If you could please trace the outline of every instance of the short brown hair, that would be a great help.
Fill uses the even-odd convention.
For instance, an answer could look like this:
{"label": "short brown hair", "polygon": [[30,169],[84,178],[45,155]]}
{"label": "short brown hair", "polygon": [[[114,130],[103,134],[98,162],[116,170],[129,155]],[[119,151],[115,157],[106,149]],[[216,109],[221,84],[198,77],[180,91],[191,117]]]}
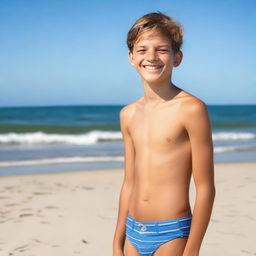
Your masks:
{"label": "short brown hair", "polygon": [[128,33],[126,42],[128,47],[131,52],[133,51],[134,45],[139,38],[142,34],[143,33],[147,31],[151,31],[155,30],[166,36],[170,39],[172,47],[172,50],[176,53],[179,51],[183,42],[183,29],[180,23],[168,16],[161,12],[153,12],[145,15],[138,19],[131,28]]}

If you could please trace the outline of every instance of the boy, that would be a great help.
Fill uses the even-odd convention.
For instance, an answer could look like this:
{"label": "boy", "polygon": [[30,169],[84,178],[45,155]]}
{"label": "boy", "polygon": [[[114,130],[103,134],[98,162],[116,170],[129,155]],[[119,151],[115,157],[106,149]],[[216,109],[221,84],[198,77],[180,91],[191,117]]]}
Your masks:
{"label": "boy", "polygon": [[[144,96],[122,108],[120,112],[120,123],[125,149],[125,168],[124,179],[120,195],[118,217],[113,243],[113,256],[198,256],[203,237],[206,231],[210,218],[215,195],[213,155],[213,148],[210,121],[207,108],[204,102],[173,84],[171,80],[172,69],[180,64],[182,59],[182,53],[180,49],[182,42],[182,29],[178,23],[168,16],[160,12],[147,14],[138,19],[129,31],[127,39],[129,60],[136,69],[141,77],[144,90]],[[192,174],[196,187],[196,199],[192,217],[189,201],[189,186]]]}

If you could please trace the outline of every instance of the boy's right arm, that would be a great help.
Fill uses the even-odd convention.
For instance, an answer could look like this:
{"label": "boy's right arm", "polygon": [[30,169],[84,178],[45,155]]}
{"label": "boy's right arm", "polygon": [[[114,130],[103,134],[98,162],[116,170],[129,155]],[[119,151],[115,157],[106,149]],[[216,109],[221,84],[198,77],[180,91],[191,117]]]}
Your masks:
{"label": "boy's right arm", "polygon": [[133,186],[134,174],[134,166],[135,152],[133,143],[129,131],[128,127],[128,123],[130,119],[131,113],[130,109],[126,106],[121,109],[120,114],[120,126],[124,143],[124,178],[119,197],[119,207],[118,212],[117,223],[114,237],[113,242],[113,250],[114,256],[121,255],[123,251],[124,247],[125,240],[126,218],[128,214],[129,204],[129,200],[132,190]]}

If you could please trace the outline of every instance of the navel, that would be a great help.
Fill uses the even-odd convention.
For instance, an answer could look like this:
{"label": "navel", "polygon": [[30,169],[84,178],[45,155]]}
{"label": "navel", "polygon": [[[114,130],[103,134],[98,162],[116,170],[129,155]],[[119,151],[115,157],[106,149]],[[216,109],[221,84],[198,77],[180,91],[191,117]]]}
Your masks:
{"label": "navel", "polygon": [[166,140],[169,144],[170,143],[172,142],[172,139],[169,137],[167,137]]}

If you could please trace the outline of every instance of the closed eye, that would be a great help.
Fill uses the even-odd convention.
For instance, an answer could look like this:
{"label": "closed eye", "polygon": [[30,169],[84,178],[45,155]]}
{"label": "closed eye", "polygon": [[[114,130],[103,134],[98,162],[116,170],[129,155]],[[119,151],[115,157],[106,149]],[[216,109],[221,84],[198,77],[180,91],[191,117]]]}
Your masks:
{"label": "closed eye", "polygon": [[[169,52],[169,50],[167,49],[160,49],[157,51],[162,52]],[[140,49],[142,50],[137,50],[137,52],[145,52],[147,50],[144,49]]]}

